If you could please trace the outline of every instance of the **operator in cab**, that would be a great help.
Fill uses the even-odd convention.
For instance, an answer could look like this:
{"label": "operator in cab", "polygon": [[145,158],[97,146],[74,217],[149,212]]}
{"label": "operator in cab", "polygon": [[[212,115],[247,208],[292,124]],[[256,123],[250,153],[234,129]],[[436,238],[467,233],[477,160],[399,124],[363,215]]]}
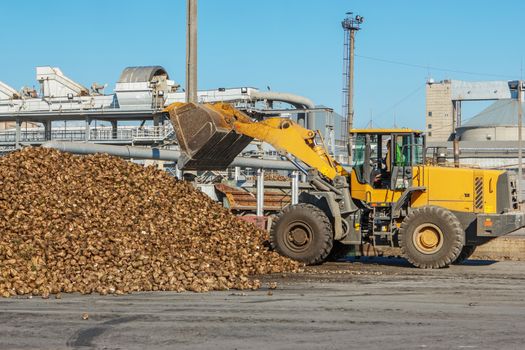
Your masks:
{"label": "operator in cab", "polygon": [[376,170],[377,172],[374,179],[374,188],[385,188],[389,186],[391,175],[391,139],[388,139],[386,143],[386,149],[385,156],[381,162],[381,168]]}

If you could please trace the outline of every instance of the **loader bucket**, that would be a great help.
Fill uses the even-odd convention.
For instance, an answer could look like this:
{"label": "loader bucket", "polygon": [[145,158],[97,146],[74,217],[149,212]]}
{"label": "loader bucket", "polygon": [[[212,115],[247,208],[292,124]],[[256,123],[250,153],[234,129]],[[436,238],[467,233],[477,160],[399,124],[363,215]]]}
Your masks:
{"label": "loader bucket", "polygon": [[220,108],[214,108],[213,105],[207,105],[191,103],[187,103],[169,111],[170,119],[173,125],[181,151],[181,156],[178,161],[179,169],[192,170],[223,170],[227,168],[233,160],[252,140],[252,138],[236,133],[228,121],[228,114],[222,113]]}

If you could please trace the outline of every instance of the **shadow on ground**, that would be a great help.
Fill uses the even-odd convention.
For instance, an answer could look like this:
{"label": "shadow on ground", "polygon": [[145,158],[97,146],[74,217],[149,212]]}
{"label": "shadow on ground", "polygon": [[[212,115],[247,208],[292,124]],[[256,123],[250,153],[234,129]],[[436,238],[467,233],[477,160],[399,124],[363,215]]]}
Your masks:
{"label": "shadow on ground", "polygon": [[[410,268],[414,267],[405,259],[400,257],[345,257],[347,258],[338,259],[337,262],[361,263],[362,264],[371,264],[404,267]],[[488,266],[498,262],[497,260],[466,260],[459,265],[468,266]]]}

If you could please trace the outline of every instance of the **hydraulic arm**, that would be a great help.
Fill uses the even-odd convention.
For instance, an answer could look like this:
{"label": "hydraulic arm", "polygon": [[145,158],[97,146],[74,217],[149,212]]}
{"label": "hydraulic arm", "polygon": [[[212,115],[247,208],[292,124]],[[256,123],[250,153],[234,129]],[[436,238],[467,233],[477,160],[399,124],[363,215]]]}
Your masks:
{"label": "hydraulic arm", "polygon": [[247,145],[253,139],[264,141],[271,145],[278,151],[285,155],[290,154],[311,168],[315,169],[327,179],[332,180],[339,175],[347,175],[346,171],[328,154],[321,137],[317,132],[302,127],[290,119],[275,117],[256,122],[240,111],[225,103],[203,104],[185,103],[187,104],[177,104],[167,107],[172,122],[183,154],[182,165],[184,169],[225,169],[232,161]]}

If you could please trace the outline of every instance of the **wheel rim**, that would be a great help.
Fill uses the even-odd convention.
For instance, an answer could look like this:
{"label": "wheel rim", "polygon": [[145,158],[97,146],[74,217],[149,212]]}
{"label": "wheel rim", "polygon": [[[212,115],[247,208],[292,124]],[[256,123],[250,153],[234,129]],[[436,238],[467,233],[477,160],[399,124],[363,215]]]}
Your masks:
{"label": "wheel rim", "polygon": [[290,250],[296,253],[301,253],[307,250],[309,247],[313,237],[313,231],[311,227],[306,223],[302,221],[294,221],[287,226],[284,237],[284,245]]}
{"label": "wheel rim", "polygon": [[444,237],[443,233],[441,229],[435,225],[430,223],[426,223],[417,227],[414,233],[413,237],[413,241],[414,245],[418,251],[424,254],[433,254],[439,251],[443,245]]}

